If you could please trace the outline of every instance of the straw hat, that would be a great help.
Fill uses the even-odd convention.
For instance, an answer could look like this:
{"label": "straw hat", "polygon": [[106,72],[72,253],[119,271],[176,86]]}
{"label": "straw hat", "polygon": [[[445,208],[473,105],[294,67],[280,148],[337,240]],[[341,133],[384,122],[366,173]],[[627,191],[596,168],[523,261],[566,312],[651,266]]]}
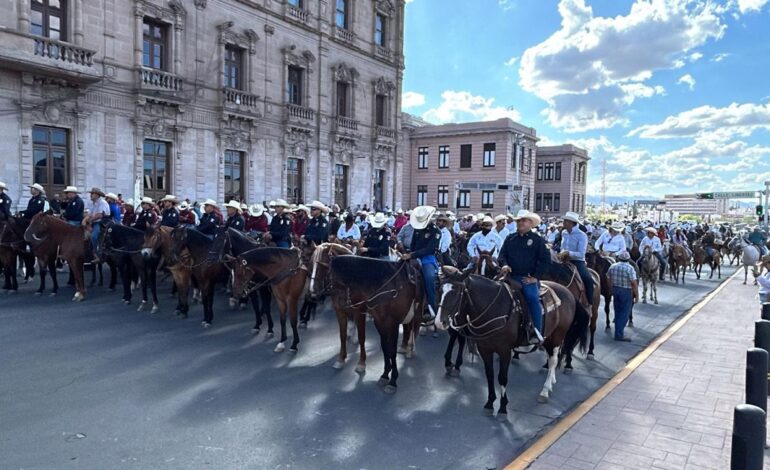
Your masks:
{"label": "straw hat", "polygon": [[502,221],[506,221],[507,219],[506,215],[502,214],[495,216],[494,221],[496,223]]}
{"label": "straw hat", "polygon": [[179,200],[175,197],[177,196],[171,195],[169,194],[162,198],[159,202],[172,201],[170,202],[177,203],[178,201]]}
{"label": "straw hat", "polygon": [[629,261],[630,259],[630,255],[628,251],[621,251],[623,252],[619,252],[616,256],[619,261]]}
{"label": "straw hat", "polygon": [[475,220],[478,221],[483,221],[485,214],[481,213],[477,213],[475,216]]}
{"label": "straw hat", "polygon": [[128,205],[133,207],[134,205],[134,199],[132,198],[127,199],[129,200],[124,201],[124,205]]}
{"label": "straw hat", "polygon": [[239,213],[241,210],[241,204],[238,202],[234,200],[230,200],[227,204],[223,205],[227,208],[232,208],[238,211]]}
{"label": "straw hat", "polygon": [[648,227],[644,229],[645,231],[654,235],[657,235],[657,232],[655,228],[651,227]]}
{"label": "straw hat", "polygon": [[329,212],[329,208],[327,207],[322,203],[316,200],[314,200],[309,204],[309,208],[321,210],[324,214]]}
{"label": "straw hat", "polygon": [[182,201],[179,206],[180,210],[185,210],[189,209],[190,206],[189,205],[186,201]]}
{"label": "straw hat", "polygon": [[240,209],[243,211],[247,211],[249,207],[246,203],[241,203],[240,205]]}
{"label": "straw hat", "polygon": [[260,217],[264,212],[265,211],[265,207],[261,204],[257,203],[250,206],[249,212],[254,216],[256,217]]}
{"label": "straw hat", "polygon": [[[68,186],[61,192],[66,193],[74,193],[78,194],[81,192],[74,186]],[[0,185],[3,185],[1,182]]]}
{"label": "straw hat", "polygon": [[398,210],[397,208],[396,214],[400,215],[404,213],[403,209],[399,208]]}
{"label": "straw hat", "polygon": [[564,222],[565,221],[570,221],[576,224],[580,224],[580,215],[574,212],[567,212],[563,217]]}
{"label": "straw hat", "polygon": [[41,193],[45,193],[45,191],[43,187],[39,184],[38,183],[34,183],[34,184],[28,187],[31,189],[35,189],[41,192]]}
{"label": "straw hat", "polygon": [[202,206],[206,206],[206,205],[214,207],[217,207],[217,202],[212,199],[207,199],[203,202]]}
{"label": "straw hat", "polygon": [[489,224],[494,225],[495,222],[494,221],[491,216],[486,216],[481,219],[482,226],[484,224]]}
{"label": "straw hat", "polygon": [[619,222],[613,222],[610,227],[610,229],[620,232],[622,232],[625,227],[625,226],[623,223]]}
{"label": "straw hat", "polygon": [[531,221],[534,226],[540,225],[541,221],[540,216],[535,213],[531,212],[527,210],[519,210],[517,215],[512,219],[516,221],[523,219],[527,219]]}
{"label": "straw hat", "polygon": [[294,210],[294,212],[303,211],[307,214],[305,215],[310,215],[310,208],[304,205],[305,204],[299,204]]}
{"label": "straw hat", "polygon": [[151,198],[147,197],[142,197],[140,203],[143,204],[153,204],[153,200]]}
{"label": "straw hat", "polygon": [[276,199],[275,201],[271,201],[270,206],[273,207],[280,207],[287,208],[287,209],[291,207],[284,199]]}
{"label": "straw hat", "polygon": [[423,229],[428,226],[430,222],[432,217],[436,210],[433,206],[419,206],[414,208],[410,216],[410,224],[413,228],[418,230]]}
{"label": "straw hat", "polygon": [[374,215],[368,217],[370,225],[374,228],[380,228],[385,225],[388,219],[383,213],[378,212]]}
{"label": "straw hat", "polygon": [[87,192],[90,194],[96,194],[102,197],[106,196],[105,195],[105,194],[100,188],[94,187],[89,191]]}
{"label": "straw hat", "polygon": [[116,201],[118,200],[118,196],[114,193],[110,192],[108,193],[106,193],[105,197],[109,199],[112,199]]}

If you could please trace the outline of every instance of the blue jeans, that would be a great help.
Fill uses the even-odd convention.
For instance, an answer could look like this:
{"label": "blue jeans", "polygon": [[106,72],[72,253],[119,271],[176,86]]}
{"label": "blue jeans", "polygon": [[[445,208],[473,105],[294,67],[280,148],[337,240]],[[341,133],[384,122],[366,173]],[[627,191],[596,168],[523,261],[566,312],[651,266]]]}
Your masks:
{"label": "blue jeans", "polygon": [[573,260],[572,262],[576,267],[579,275],[585,287],[586,294],[589,304],[593,304],[594,288],[594,282],[589,272],[585,261],[579,260]]}
{"label": "blue jeans", "polygon": [[522,294],[527,303],[531,318],[533,324],[541,334],[545,334],[542,330],[542,308],[539,295],[540,283],[538,282],[530,284],[524,284],[524,276],[513,276],[512,278],[522,286]]}
{"label": "blue jeans", "polygon": [[99,240],[102,224],[97,222],[92,225],[92,232],[91,237],[92,249],[95,253],[99,254]]}
{"label": "blue jeans", "polygon": [[619,339],[624,337],[624,330],[628,322],[633,302],[633,296],[632,289],[614,286],[613,289],[613,305],[615,316],[615,338]]}
{"label": "blue jeans", "polygon": [[436,295],[436,286],[435,282],[438,270],[438,264],[434,256],[427,256],[420,259],[425,290],[426,299],[434,314],[437,312]]}
{"label": "blue jeans", "polygon": [[759,295],[758,293],[760,305],[761,304],[766,302],[770,302],[770,294],[764,294],[760,293]]}
{"label": "blue jeans", "polygon": [[276,246],[282,248],[290,248],[289,243],[288,241],[278,241],[280,242],[276,242]]}

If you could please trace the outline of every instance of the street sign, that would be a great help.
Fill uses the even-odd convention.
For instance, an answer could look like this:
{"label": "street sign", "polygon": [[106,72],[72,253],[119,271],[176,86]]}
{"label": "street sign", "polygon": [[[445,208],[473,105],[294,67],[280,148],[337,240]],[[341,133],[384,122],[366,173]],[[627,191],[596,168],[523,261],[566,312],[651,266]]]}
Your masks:
{"label": "street sign", "polygon": [[727,199],[756,198],[756,191],[738,191],[736,192],[717,192],[713,193],[713,199]]}
{"label": "street sign", "polygon": [[713,200],[714,198],[714,193],[696,193],[695,196],[696,199],[700,199]]}

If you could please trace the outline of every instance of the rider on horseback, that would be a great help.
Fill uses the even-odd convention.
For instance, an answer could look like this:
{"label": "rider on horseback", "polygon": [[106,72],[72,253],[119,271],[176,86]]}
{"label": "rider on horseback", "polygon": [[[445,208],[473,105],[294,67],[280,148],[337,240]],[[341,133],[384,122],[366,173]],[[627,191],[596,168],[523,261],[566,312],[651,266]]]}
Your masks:
{"label": "rider on horseback", "polygon": [[6,220],[11,217],[11,209],[12,199],[4,191],[8,188],[4,182],[0,182],[0,220]]}
{"label": "rider on horseback", "polygon": [[664,281],[664,276],[666,264],[665,258],[663,256],[664,249],[657,232],[654,227],[647,227],[645,230],[648,236],[640,242],[639,251],[643,254],[646,247],[650,247],[652,252],[658,259],[660,266],[660,271],[659,280]]}
{"label": "rider on horseback", "polygon": [[767,237],[762,232],[759,226],[755,226],[752,232],[748,236],[748,241],[753,245],[759,250],[760,256],[764,256],[768,254],[768,250],[766,246],[767,241]]}
{"label": "rider on horseback", "polygon": [[576,268],[585,288],[586,295],[589,305],[593,303],[594,286],[594,282],[588,270],[585,259],[588,243],[588,236],[579,227],[580,222],[579,215],[574,212],[567,212],[563,218],[564,231],[562,232],[561,253],[566,253],[569,259]]}
{"label": "rider on horseback", "polygon": [[494,258],[498,258],[503,242],[495,230],[493,230],[494,220],[489,216],[485,216],[481,222],[481,231],[475,233],[470,239],[467,246],[467,252],[471,260],[470,265],[474,265],[481,251],[491,252]]}
{"label": "rider on horseback", "polygon": [[411,252],[401,256],[402,260],[419,259],[423,276],[426,298],[429,309],[423,316],[423,323],[433,322],[437,311],[436,298],[436,280],[439,266],[435,255],[438,250],[441,237],[441,230],[430,220],[437,209],[431,206],[419,206],[414,209],[410,217],[410,224],[414,229],[411,245]]}
{"label": "rider on horseback", "polygon": [[622,233],[625,225],[620,222],[613,222],[608,231],[603,233],[596,242],[594,246],[596,250],[612,255],[627,250],[625,239]]}

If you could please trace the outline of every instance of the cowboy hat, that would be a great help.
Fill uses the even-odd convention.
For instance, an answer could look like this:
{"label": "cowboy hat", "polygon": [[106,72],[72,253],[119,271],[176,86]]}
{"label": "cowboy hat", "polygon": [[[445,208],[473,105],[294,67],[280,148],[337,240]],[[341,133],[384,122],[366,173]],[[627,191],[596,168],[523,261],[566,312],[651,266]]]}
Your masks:
{"label": "cowboy hat", "polygon": [[240,206],[241,210],[244,211],[248,210],[248,205],[245,203],[241,203]]}
{"label": "cowboy hat", "polygon": [[523,209],[523,210],[518,211],[517,215],[512,219],[516,221],[523,219],[527,219],[531,221],[534,226],[540,225],[541,221],[540,216],[535,213]]}
{"label": "cowboy hat", "polygon": [[189,205],[186,201],[182,201],[180,204],[179,209],[181,210],[185,210],[189,209],[190,206]]}
{"label": "cowboy hat", "polygon": [[217,202],[212,199],[206,199],[203,203],[202,205],[204,206],[208,205],[213,207],[217,207]]}
{"label": "cowboy hat", "polygon": [[[80,193],[80,191],[74,186],[68,186],[61,192],[66,193]],[[4,186],[1,182],[0,184],[0,187]]]}
{"label": "cowboy hat", "polygon": [[494,224],[494,220],[489,216],[486,216],[481,219],[482,226],[484,224]]}
{"label": "cowboy hat", "polygon": [[506,221],[507,219],[506,215],[500,214],[495,217],[494,220],[495,223],[502,221]]}
{"label": "cowboy hat", "polygon": [[475,216],[475,220],[478,221],[484,220],[485,214],[481,213],[477,213]]}
{"label": "cowboy hat", "polygon": [[580,224],[580,215],[574,212],[568,212],[561,218],[565,221],[570,221],[576,224]]}
{"label": "cowboy hat", "polygon": [[147,197],[142,197],[140,203],[143,204],[153,204],[153,200],[151,198]]}
{"label": "cowboy hat", "polygon": [[104,198],[105,194],[100,188],[94,187],[87,193],[94,194],[96,194]]}
{"label": "cowboy hat", "polygon": [[0,182],[0,189],[7,189],[7,187],[6,183],[2,182]]}
{"label": "cowboy hat", "polygon": [[624,224],[623,224],[620,222],[614,222],[610,225],[610,229],[613,230],[620,232],[625,228]]}
{"label": "cowboy hat", "polygon": [[400,214],[399,215],[404,213],[403,209],[399,208],[398,210],[397,208],[396,214]]}
{"label": "cowboy hat", "polygon": [[280,207],[287,208],[287,209],[291,208],[290,204],[288,203],[283,199],[276,199],[275,201],[271,201],[271,207]]}
{"label": "cowboy hat", "polygon": [[32,184],[34,185],[29,186],[30,189],[35,189],[43,193],[45,193],[45,189],[40,184],[36,183]]}
{"label": "cowboy hat", "polygon": [[303,204],[299,204],[295,209],[293,209],[294,212],[303,211],[308,215],[310,215],[311,209]]}
{"label": "cowboy hat", "polygon": [[380,228],[385,225],[387,221],[387,217],[381,212],[377,212],[377,213],[368,217],[370,225],[374,228]]}
{"label": "cowboy hat", "polygon": [[106,198],[112,199],[116,201],[118,200],[118,196],[115,194],[111,192],[107,193],[105,195]]}
{"label": "cowboy hat", "polygon": [[655,235],[657,235],[657,231],[652,227],[648,227],[644,229],[646,232],[651,233]]}
{"label": "cowboy hat", "polygon": [[223,206],[227,208],[232,208],[238,211],[239,213],[241,210],[241,204],[238,202],[234,200],[231,200],[226,204]]}
{"label": "cowboy hat", "polygon": [[616,256],[619,261],[629,261],[630,259],[630,255],[628,251],[621,251],[623,252],[619,252]]}
{"label": "cowboy hat", "polygon": [[127,199],[129,200],[124,201],[124,203],[125,205],[129,205],[133,207],[134,205],[134,199],[132,198]]}
{"label": "cowboy hat", "polygon": [[451,222],[452,219],[448,212],[445,214],[439,214],[437,218],[437,221],[441,221],[441,220],[449,222]]}
{"label": "cowboy hat", "polygon": [[329,208],[319,201],[315,200],[314,200],[307,206],[311,209],[316,209],[320,210],[324,213],[328,213],[329,212]]}
{"label": "cowboy hat", "polygon": [[171,201],[173,203],[177,203],[178,201],[178,200],[174,195],[170,195],[170,194],[162,198],[159,202]]}
{"label": "cowboy hat", "polygon": [[433,206],[419,206],[414,208],[410,216],[410,224],[413,228],[418,230],[423,229],[428,226],[430,222],[432,217],[436,210]]}
{"label": "cowboy hat", "polygon": [[260,217],[264,212],[265,211],[265,207],[261,204],[257,203],[250,206],[249,212],[254,216],[256,217]]}

